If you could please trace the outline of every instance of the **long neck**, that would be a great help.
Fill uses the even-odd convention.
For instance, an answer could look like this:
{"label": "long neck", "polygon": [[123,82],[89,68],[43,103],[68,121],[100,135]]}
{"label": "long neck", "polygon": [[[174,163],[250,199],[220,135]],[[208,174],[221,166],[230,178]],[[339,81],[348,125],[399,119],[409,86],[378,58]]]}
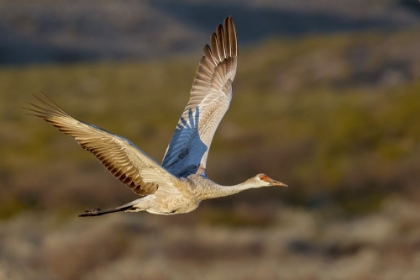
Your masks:
{"label": "long neck", "polygon": [[238,193],[244,190],[250,189],[251,188],[255,188],[260,187],[256,185],[250,180],[248,180],[242,183],[236,185],[230,186],[225,186],[219,185],[209,180],[207,180],[206,184],[200,184],[200,190],[198,194],[197,192],[197,198],[201,200],[209,199],[213,198],[222,197]]}

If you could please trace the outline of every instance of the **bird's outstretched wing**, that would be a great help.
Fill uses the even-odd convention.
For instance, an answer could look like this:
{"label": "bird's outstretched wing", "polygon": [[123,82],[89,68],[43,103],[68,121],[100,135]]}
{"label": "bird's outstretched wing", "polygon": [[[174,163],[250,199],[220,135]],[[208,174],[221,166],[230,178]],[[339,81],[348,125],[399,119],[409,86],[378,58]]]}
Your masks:
{"label": "bird's outstretched wing", "polygon": [[33,107],[28,109],[32,111],[32,115],[40,117],[53,125],[62,132],[75,138],[81,147],[95,155],[110,172],[118,179],[140,196],[144,196],[155,193],[158,189],[162,188],[169,192],[177,191],[172,183],[177,179],[169,173],[156,162],[128,140],[122,137],[115,135],[93,125],[86,124],[73,118],[64,111],[47,96],[44,93],[44,99],[35,95],[40,104],[38,105],[30,103]]}
{"label": "bird's outstretched wing", "polygon": [[179,121],[164,157],[162,165],[164,167],[175,176],[185,177],[191,174],[198,173],[205,174],[206,163],[209,150],[214,134],[221,120],[228,109],[232,96],[232,83],[236,74],[238,50],[236,32],[232,17],[227,17],[224,21],[224,26],[220,25],[217,27],[216,32],[211,35],[210,44],[204,47],[204,54],[201,60],[192,86],[190,99]]}

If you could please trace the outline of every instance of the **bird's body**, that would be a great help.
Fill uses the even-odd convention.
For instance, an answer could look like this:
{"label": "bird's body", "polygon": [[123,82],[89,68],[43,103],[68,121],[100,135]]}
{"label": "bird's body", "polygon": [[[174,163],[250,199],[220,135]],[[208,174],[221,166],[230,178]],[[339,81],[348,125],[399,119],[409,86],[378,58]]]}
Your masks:
{"label": "bird's body", "polygon": [[221,120],[228,109],[232,96],[232,84],[235,76],[237,63],[237,42],[236,33],[232,17],[227,17],[224,22],[224,27],[219,25],[215,33],[211,35],[211,44],[204,47],[204,55],[201,60],[191,91],[191,97],[178,123],[161,165],[148,156],[131,142],[123,137],[118,136],[92,125],[76,120],[65,112],[46,95],[42,98],[35,96],[39,101],[41,106],[33,104],[31,110],[34,115],[42,118],[56,127],[61,131],[75,138],[82,147],[95,155],[114,176],[133,190],[140,198],[117,208],[105,211],[98,209],[88,210],[79,216],[96,216],[119,211],[133,212],[144,211],[155,214],[167,215],[191,212],[196,209],[202,200],[231,195],[247,189],[271,186],[287,186],[263,174],[259,174],[240,184],[232,186],[220,186],[206,177],[206,165],[209,148],[216,130]]}

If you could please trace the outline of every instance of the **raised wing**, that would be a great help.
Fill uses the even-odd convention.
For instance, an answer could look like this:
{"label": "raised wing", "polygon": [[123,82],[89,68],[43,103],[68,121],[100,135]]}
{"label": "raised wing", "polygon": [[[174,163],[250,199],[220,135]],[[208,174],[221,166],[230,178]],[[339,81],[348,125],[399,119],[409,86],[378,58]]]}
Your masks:
{"label": "raised wing", "polygon": [[176,191],[173,182],[178,179],[169,173],[156,162],[148,156],[127,139],[110,133],[98,127],[76,120],[65,112],[46,95],[42,98],[34,95],[39,101],[41,106],[32,104],[33,108],[28,108],[34,115],[42,118],[56,127],[62,132],[75,138],[81,147],[95,155],[110,172],[118,179],[133,190],[138,196],[144,196],[155,193],[158,188],[167,189],[167,193]]}
{"label": "raised wing", "polygon": [[227,17],[224,21],[224,27],[218,26],[216,32],[212,34],[210,40],[212,42],[204,47],[204,54],[200,62],[195,79],[192,86],[190,99],[179,121],[164,157],[162,165],[165,168],[175,176],[185,177],[191,174],[198,173],[205,174],[206,163],[209,150],[214,134],[221,120],[228,109],[232,96],[232,83],[236,73],[238,48],[235,28],[232,17]]}

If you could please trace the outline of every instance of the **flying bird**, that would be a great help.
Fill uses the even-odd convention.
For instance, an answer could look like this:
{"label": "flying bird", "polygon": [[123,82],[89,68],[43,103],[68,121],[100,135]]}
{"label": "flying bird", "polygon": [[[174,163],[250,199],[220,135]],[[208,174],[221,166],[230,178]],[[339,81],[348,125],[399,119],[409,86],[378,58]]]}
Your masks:
{"label": "flying bird", "polygon": [[41,97],[33,95],[40,102],[36,104],[30,103],[32,114],[50,123],[62,132],[75,138],[82,148],[90,152],[119,180],[134,191],[140,198],[116,208],[102,211],[98,208],[90,209],[79,215],[80,217],[95,216],[121,211],[130,212],[146,211],[155,214],[167,215],[185,213],[195,210],[202,200],[228,196],[248,189],[275,186],[288,187],[284,184],[270,178],[264,174],[258,174],[242,183],[231,186],[222,186],[209,179],[206,174],[206,163],[209,150],[214,134],[232,99],[232,84],[236,73],[238,49],[237,36],[233,20],[230,15],[224,21],[223,25],[218,25],[215,33],[211,34],[210,44],[204,46],[204,53],[201,59],[190,93],[190,99],[180,118],[165,154],[161,165],[127,139],[76,119],[70,116],[45,94]]}

